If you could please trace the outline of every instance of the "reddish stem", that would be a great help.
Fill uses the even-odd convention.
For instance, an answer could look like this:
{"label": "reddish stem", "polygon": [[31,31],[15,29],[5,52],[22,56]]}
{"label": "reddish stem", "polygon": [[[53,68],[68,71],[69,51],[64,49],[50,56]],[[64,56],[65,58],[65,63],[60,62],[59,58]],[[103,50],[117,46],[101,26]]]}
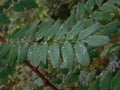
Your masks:
{"label": "reddish stem", "polygon": [[[25,63],[35,74],[36,72],[36,75],[40,77],[43,81],[44,82],[44,86],[49,86],[55,90],[59,90],[50,82],[49,81],[46,77],[45,79],[45,76],[37,69],[39,68],[34,66],[27,60],[26,59]],[[5,42],[7,41],[2,37],[0,35],[0,42],[4,43]]]}
{"label": "reddish stem", "polygon": [[49,80],[45,78],[44,75],[43,75],[37,70],[39,69],[30,64],[30,62],[26,60],[25,63],[31,70],[32,68],[32,72],[33,70],[37,75],[38,76],[43,80],[45,86],[49,86],[53,88],[54,90],[58,90],[53,84],[48,81]]}

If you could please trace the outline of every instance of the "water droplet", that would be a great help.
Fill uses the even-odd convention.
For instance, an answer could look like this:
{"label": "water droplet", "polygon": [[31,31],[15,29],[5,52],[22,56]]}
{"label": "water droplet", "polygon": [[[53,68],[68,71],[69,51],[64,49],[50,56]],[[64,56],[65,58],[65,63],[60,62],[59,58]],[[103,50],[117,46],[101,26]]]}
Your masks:
{"label": "water droplet", "polygon": [[69,38],[72,40],[73,38],[74,37]]}
{"label": "water droplet", "polygon": [[36,41],[39,41],[41,39],[38,37],[37,36]]}
{"label": "water droplet", "polygon": [[47,42],[44,42],[44,44],[47,44]]}
{"label": "water droplet", "polygon": [[22,48],[20,47],[19,45],[18,49]]}
{"label": "water droplet", "polygon": [[80,55],[76,54],[77,57]]}
{"label": "water droplet", "polygon": [[29,53],[32,54],[32,52]]}
{"label": "water droplet", "polygon": [[49,37],[46,39],[49,40],[51,38]]}
{"label": "water droplet", "polygon": [[50,53],[50,51],[47,52]]}

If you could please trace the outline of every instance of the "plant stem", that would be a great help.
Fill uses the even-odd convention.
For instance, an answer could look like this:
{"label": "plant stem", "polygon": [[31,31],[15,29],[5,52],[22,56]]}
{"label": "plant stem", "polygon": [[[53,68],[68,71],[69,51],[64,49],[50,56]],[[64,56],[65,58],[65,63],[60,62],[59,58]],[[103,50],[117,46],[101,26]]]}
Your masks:
{"label": "plant stem", "polygon": [[[58,88],[53,85],[43,74],[39,71],[37,67],[33,66],[27,59],[25,62],[25,64],[35,73],[36,73],[37,76],[43,80],[44,84],[44,86],[49,86],[55,90],[58,90]],[[2,37],[0,35],[0,42],[5,43],[7,41]]]}
{"label": "plant stem", "polygon": [[54,90],[58,90],[56,87],[45,78],[44,75],[43,75],[39,72],[37,67],[34,67],[34,66],[30,64],[30,62],[26,60],[25,63],[30,69],[36,73],[36,75],[40,77],[43,81],[45,86],[49,86],[53,88]]}

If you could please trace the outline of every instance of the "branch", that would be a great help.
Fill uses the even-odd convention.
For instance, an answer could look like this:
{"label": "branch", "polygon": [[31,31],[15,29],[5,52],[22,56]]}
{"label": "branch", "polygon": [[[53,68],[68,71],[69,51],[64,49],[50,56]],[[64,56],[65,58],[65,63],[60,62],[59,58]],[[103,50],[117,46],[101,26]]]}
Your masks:
{"label": "branch", "polygon": [[[38,68],[34,66],[27,60],[26,59],[25,64],[35,73],[36,73],[37,76],[43,80],[44,84],[44,86],[49,86],[55,90],[59,90],[46,78],[45,77],[38,69]],[[0,35],[0,42],[4,43],[5,42],[7,41],[2,37]]]}

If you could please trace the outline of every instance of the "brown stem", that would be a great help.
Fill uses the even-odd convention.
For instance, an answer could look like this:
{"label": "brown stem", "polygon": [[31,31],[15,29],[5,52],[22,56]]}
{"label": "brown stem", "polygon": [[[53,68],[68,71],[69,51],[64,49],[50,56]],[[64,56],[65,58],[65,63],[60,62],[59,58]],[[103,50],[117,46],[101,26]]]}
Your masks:
{"label": "brown stem", "polygon": [[[34,66],[27,60],[26,59],[25,63],[35,74],[36,72],[36,75],[40,77],[43,81],[44,82],[44,86],[49,86],[55,90],[58,90],[58,88],[57,88],[46,78],[45,77],[38,69],[39,68]],[[2,37],[0,35],[0,42],[4,43],[5,42],[7,41]]]}

